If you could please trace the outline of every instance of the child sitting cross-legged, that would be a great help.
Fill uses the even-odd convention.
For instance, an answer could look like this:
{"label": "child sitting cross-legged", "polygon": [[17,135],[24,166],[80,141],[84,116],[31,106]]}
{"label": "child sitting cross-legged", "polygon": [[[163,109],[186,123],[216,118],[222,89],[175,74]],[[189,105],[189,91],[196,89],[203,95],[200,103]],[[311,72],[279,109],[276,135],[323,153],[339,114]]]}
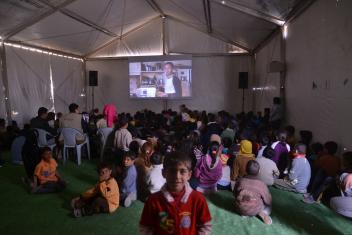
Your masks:
{"label": "child sitting cross-legged", "polygon": [[102,163],[99,167],[98,171],[99,173],[99,182],[92,188],[83,193],[78,197],[72,199],[71,204],[73,208],[73,212],[75,217],[79,217],[89,215],[100,213],[111,213],[115,211],[119,206],[119,190],[118,185],[115,179],[111,176],[112,172],[112,168],[109,164]]}
{"label": "child sitting cross-legged", "polygon": [[66,183],[62,179],[57,170],[57,163],[53,158],[51,149],[48,147],[43,147],[40,152],[41,160],[36,167],[34,173],[34,180],[31,186],[31,193],[50,193],[62,191],[66,187]]}
{"label": "child sitting cross-legged", "polygon": [[306,146],[303,144],[297,144],[295,147],[294,157],[292,161],[292,165],[288,172],[288,176],[283,179],[276,179],[274,183],[275,187],[289,191],[293,191],[294,192],[303,194],[307,192],[307,187],[310,181],[311,174],[311,170],[310,165],[306,157]]}
{"label": "child sitting cross-legged", "polygon": [[235,208],[238,213],[243,216],[259,216],[264,222],[264,223],[269,225],[272,224],[272,220],[270,216],[272,199],[271,195],[265,183],[257,179],[256,178],[259,172],[260,168],[259,163],[251,159],[247,164],[246,169],[247,175],[237,180],[234,189],[235,204]]}
{"label": "child sitting cross-legged", "polygon": [[222,164],[219,156],[221,152],[220,145],[218,142],[214,141],[210,143],[208,153],[200,158],[197,163],[194,171],[194,175],[198,180],[199,184],[196,190],[203,193],[211,193],[217,191],[217,182],[221,179],[222,175]]}
{"label": "child sitting cross-legged", "polygon": [[121,190],[121,201],[125,207],[129,207],[133,201],[137,200],[137,172],[136,168],[134,164],[136,157],[136,156],[133,152],[129,151],[124,153],[123,162],[124,166],[122,179]]}
{"label": "child sitting cross-legged", "polygon": [[166,183],[159,192],[153,194],[148,198],[143,210],[140,222],[140,234],[168,234],[172,235],[181,234],[202,234],[204,235],[211,234],[211,217],[205,197],[199,192],[192,190],[188,182],[192,174],[191,168],[192,160],[185,154],[178,152],[173,152],[166,156],[163,165],[164,167],[162,173],[166,180]]}

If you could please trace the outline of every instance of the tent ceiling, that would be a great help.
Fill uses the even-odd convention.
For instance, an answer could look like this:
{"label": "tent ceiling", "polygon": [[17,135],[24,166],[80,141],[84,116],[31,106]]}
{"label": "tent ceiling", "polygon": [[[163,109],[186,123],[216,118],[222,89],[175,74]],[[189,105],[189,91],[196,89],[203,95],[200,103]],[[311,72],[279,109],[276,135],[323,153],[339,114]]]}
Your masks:
{"label": "tent ceiling", "polygon": [[231,51],[240,51],[244,49],[250,52],[255,48],[287,19],[294,10],[305,1],[301,0],[178,0],[1,0],[0,5],[0,36],[3,38],[71,53],[83,56],[92,52],[111,41],[116,40],[127,33],[160,15],[164,15],[202,32],[208,32],[211,36],[242,49]]}

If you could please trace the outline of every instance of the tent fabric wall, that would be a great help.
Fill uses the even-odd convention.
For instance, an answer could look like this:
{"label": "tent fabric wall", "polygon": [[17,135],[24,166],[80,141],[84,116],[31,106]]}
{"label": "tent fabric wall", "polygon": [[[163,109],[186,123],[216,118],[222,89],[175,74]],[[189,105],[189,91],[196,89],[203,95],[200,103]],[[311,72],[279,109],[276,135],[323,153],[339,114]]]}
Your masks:
{"label": "tent fabric wall", "polygon": [[255,99],[255,104],[254,111],[261,111],[263,112],[265,108],[270,108],[273,102],[273,98],[280,95],[280,72],[273,73],[269,73],[268,68],[271,61],[280,61],[281,39],[281,34],[277,34],[264,48],[262,48],[259,52],[255,54],[255,75],[253,91]]}
{"label": "tent fabric wall", "polygon": [[[184,104],[193,109],[212,111],[226,110],[233,113],[241,111],[242,94],[242,90],[238,89],[238,72],[243,71],[249,71],[250,57],[246,56],[220,56],[216,57],[193,57],[193,66],[192,70],[193,88],[191,99],[177,100],[171,100],[167,101],[167,107],[177,110],[180,104]],[[87,62],[87,70],[97,70],[99,75],[99,86],[95,90],[95,106],[101,108],[108,103],[112,103],[116,105],[119,112],[135,112],[146,108],[155,111],[161,111],[165,106],[164,100],[145,100],[129,99],[129,92],[128,65],[128,60],[91,60]],[[251,99],[249,90],[245,91],[246,99],[246,111],[251,110]],[[88,101],[91,105],[91,89],[89,89]]]}
{"label": "tent fabric wall", "polygon": [[57,112],[67,113],[69,104],[74,102],[80,106],[82,110],[85,110],[86,101],[85,92],[85,79],[82,75],[83,67],[83,62],[78,60],[72,60],[65,58],[53,56],[51,58],[52,79],[53,79],[54,94],[55,110]]}
{"label": "tent fabric wall", "polygon": [[50,90],[50,66],[49,55],[45,55],[11,47],[6,47],[8,83],[10,94],[9,98],[11,103],[12,113],[12,119],[16,121],[20,127],[21,126],[26,123],[28,123],[31,118],[37,115],[37,111],[39,107],[43,106],[49,109],[53,107]]}
{"label": "tent fabric wall", "polygon": [[315,141],[319,141],[336,140],[342,148],[352,149],[352,137],[351,139],[352,127],[351,123],[352,117],[352,112],[351,108],[352,100],[352,68],[351,64],[352,52],[352,42],[349,36],[352,35],[352,15],[350,9],[352,9],[352,1],[340,1],[338,4],[334,1],[318,0],[294,22],[288,26],[288,31],[286,59],[288,64],[286,87],[287,100],[288,122],[294,125],[299,129],[309,129],[313,132]]}
{"label": "tent fabric wall", "polygon": [[[85,93],[85,81],[82,75],[83,67],[82,61],[69,59],[52,55],[34,52],[27,50],[6,46],[6,52],[8,80],[8,84],[10,93],[9,97],[12,110],[11,117],[21,126],[29,122],[31,118],[37,115],[37,111],[39,107],[46,107],[50,111],[68,112],[68,104],[74,102],[85,108],[86,99],[80,95]],[[51,85],[53,85],[53,95],[51,92]],[[6,110],[1,108],[0,117],[3,115],[1,110]]]}

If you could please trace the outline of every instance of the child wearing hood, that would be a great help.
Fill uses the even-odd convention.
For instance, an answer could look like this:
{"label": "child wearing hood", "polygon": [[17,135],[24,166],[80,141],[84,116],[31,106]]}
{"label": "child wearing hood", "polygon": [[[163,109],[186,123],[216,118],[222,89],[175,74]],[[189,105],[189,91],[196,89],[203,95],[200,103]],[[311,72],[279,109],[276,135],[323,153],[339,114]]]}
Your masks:
{"label": "child wearing hood", "polygon": [[233,188],[235,182],[239,177],[243,177],[247,174],[246,169],[247,163],[251,160],[255,160],[255,156],[252,152],[252,144],[250,141],[246,140],[242,140],[240,143],[240,150],[236,157],[234,162],[233,165],[231,173],[231,187]]}

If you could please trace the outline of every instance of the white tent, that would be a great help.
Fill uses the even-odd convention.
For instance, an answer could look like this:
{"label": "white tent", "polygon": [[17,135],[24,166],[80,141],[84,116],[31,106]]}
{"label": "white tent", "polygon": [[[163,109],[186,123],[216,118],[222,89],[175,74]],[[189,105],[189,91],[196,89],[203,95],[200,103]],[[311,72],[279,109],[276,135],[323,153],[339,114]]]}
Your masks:
{"label": "white tent", "polygon": [[[0,84],[4,89],[0,89],[0,116],[6,115],[22,124],[35,114],[38,106],[44,106],[64,113],[69,102],[75,102],[85,109],[90,108],[90,90],[87,86],[85,73],[89,70],[99,70],[99,86],[96,90],[95,102],[99,107],[108,102],[114,102],[121,111],[134,111],[144,107],[159,110],[165,107],[165,101],[137,101],[128,99],[127,58],[133,56],[173,54],[193,54],[194,72],[194,89],[192,100],[168,102],[167,106],[175,108],[181,103],[185,103],[191,107],[213,111],[223,109],[238,113],[241,101],[241,90],[237,89],[237,79],[239,71],[248,71],[250,75],[249,83],[252,90],[246,90],[246,110],[261,110],[270,105],[272,97],[287,94],[287,109],[292,123],[303,129],[306,118],[297,117],[295,106],[296,98],[292,92],[298,83],[303,86],[305,81],[295,81],[296,76],[310,78],[309,68],[289,67],[291,63],[304,66],[310,56],[304,58],[301,49],[306,42],[301,38],[308,35],[307,41],[312,45],[306,48],[306,52],[315,47],[314,41],[322,42],[318,47],[328,51],[335,39],[319,40],[310,32],[322,30],[320,35],[328,37],[329,33],[343,33],[344,30],[333,29],[329,32],[323,31],[326,22],[331,22],[329,27],[338,27],[343,24],[350,34],[351,27],[347,22],[352,20],[348,14],[351,9],[351,1],[321,0],[127,0],[4,0],[0,2],[0,25],[2,70]],[[273,59],[287,64],[288,72],[274,73],[267,73],[267,67]],[[290,36],[285,41],[280,32],[288,27],[295,30],[300,37]],[[341,35],[340,44],[347,52],[350,44],[346,36]],[[346,94],[346,98],[336,98],[332,104],[336,101],[350,102],[352,98]],[[328,121],[322,120],[316,128],[329,126]],[[349,141],[345,135],[339,139],[347,146]],[[348,71],[345,65],[341,76],[347,78]],[[318,86],[323,86],[324,78],[317,80]],[[321,54],[327,57],[336,55],[334,50],[330,54]],[[308,89],[304,97],[310,99]],[[338,58],[345,60],[351,54]],[[317,68],[322,69],[322,64],[316,64]],[[333,121],[347,120],[339,118]],[[323,71],[319,76],[325,77]]]}

